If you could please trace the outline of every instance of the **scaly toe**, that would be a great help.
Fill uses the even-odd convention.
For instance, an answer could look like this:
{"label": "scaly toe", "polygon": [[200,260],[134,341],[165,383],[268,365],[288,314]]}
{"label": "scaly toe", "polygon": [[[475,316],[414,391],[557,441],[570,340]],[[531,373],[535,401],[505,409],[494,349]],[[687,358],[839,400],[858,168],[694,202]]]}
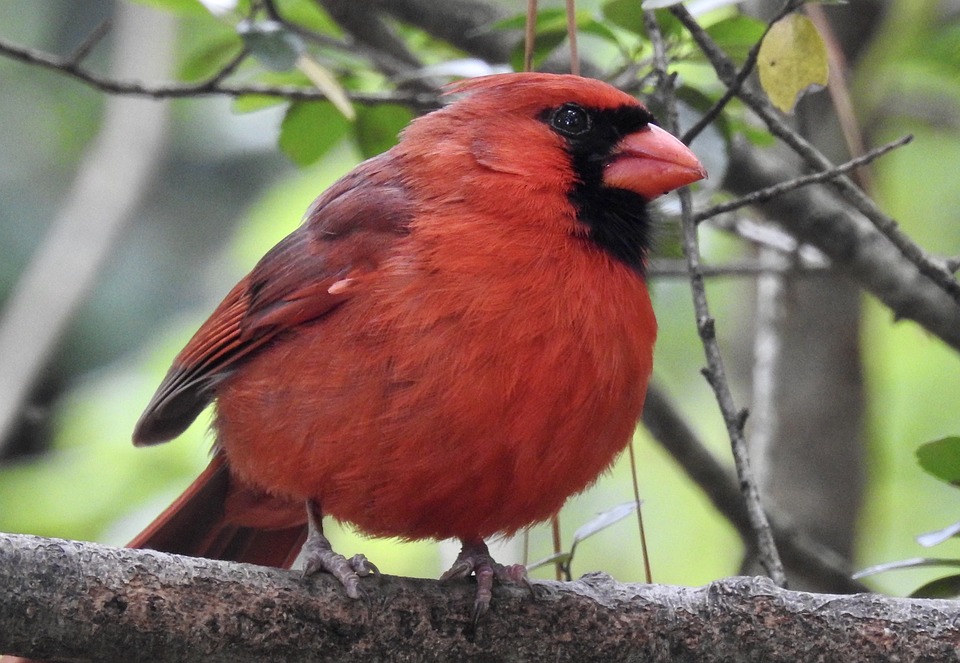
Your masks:
{"label": "scaly toe", "polygon": [[379,580],[381,574],[377,566],[366,558],[365,555],[358,553],[348,560],[348,564],[357,576],[364,577],[372,575]]}

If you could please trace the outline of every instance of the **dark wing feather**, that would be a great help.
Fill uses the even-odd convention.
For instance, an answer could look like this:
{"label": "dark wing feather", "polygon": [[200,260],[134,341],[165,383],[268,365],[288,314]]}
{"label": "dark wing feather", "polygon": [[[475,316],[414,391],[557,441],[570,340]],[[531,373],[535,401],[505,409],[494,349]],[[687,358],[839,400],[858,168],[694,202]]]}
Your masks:
{"label": "dark wing feather", "polygon": [[135,427],[133,438],[136,446],[159,443],[180,435],[215,397],[216,384],[243,360],[283,333],[329,314],[351,296],[349,288],[336,286],[359,274],[373,270],[401,234],[405,234],[415,209],[387,153],[360,165],[317,199],[308,211],[304,224],[267,253],[249,275],[234,287],[177,357]]}

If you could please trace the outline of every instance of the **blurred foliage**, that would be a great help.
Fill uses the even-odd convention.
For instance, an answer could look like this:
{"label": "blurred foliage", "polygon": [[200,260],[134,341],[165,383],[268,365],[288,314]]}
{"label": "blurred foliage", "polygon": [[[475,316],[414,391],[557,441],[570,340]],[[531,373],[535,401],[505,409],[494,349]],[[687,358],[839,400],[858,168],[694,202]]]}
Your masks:
{"label": "blurred foliage", "polygon": [[[160,511],[203,468],[211,439],[202,420],[174,443],[135,451],[129,443],[129,431],[175,354],[224,293],[273,244],[294,228],[312,198],[364,157],[388,148],[411,117],[410,110],[393,104],[360,108],[356,122],[349,122],[329,104],[253,97],[234,101],[204,99],[173,101],[175,122],[168,156],[136,222],[50,371],[69,385],[55,404],[53,445],[49,452],[0,467],[0,530],[122,543]],[[960,230],[954,218],[960,202],[953,165],[960,159],[960,23],[941,20],[939,3],[926,1],[893,4],[852,75],[855,102],[872,143],[912,130],[918,140],[876,164],[876,197],[921,245],[938,254],[960,254]],[[912,457],[918,444],[960,429],[954,397],[960,390],[956,354],[912,324],[893,324],[888,310],[868,301],[862,344],[869,381],[870,484],[860,527],[859,560],[867,564],[916,554],[913,534],[943,525],[943,513],[957,510],[957,492],[924,476]],[[0,302],[9,292],[51,218],[100,122],[102,95],[54,74],[0,59],[4,87],[17,93],[0,95],[5,127],[0,133]],[[694,585],[736,572],[742,553],[737,536],[659,447],[641,429],[635,438],[654,580]],[[656,355],[657,377],[682,402],[696,429],[718,455],[726,457],[726,435],[709,388],[699,374],[702,358],[686,282],[662,278],[651,285],[661,329]],[[215,17],[198,0],[142,0],[145,21],[158,9],[175,11],[180,19],[179,72],[183,80],[200,81],[217,71],[244,46],[235,25],[249,16],[249,3]],[[68,52],[113,8],[110,2],[41,1],[0,4],[0,31],[6,39],[57,52]],[[581,2],[577,22],[590,55],[612,75],[624,75],[652,56],[636,1],[629,0]],[[330,527],[333,544],[348,556],[361,549],[388,573],[435,576],[441,564],[435,544],[364,539],[347,528]],[[627,582],[643,579],[635,521],[628,517],[579,543],[576,569],[602,569]],[[703,112],[724,90],[670,14],[657,11],[689,113]],[[588,491],[574,499],[559,517],[566,534],[632,496],[626,457]],[[708,283],[722,344],[728,348],[748,329],[749,282],[724,278]],[[712,35],[740,61],[764,31],[764,24],[740,14],[730,3],[717,2],[719,8],[700,18]],[[349,90],[390,90],[388,80],[357,55],[310,43],[310,53]],[[722,140],[744,132],[757,142],[770,141],[733,102],[705,140],[720,163],[710,170],[717,183],[723,167]],[[544,3],[539,22],[538,61],[565,46],[565,21],[557,3]],[[340,32],[314,1],[280,0],[286,17],[337,40]],[[400,33],[425,64],[444,62],[464,55],[416,29],[399,25]],[[296,68],[276,73],[249,59],[236,74],[244,80],[306,85],[309,79]],[[741,257],[743,244],[707,230],[702,244],[708,262]],[[547,527],[531,530],[530,561],[553,553]],[[891,574],[877,578],[878,588],[902,594],[917,586],[919,580]],[[513,17],[496,28],[516,33],[519,57],[522,19]],[[108,49],[97,48],[89,64],[103,70]],[[651,89],[639,66],[638,88]],[[677,251],[667,232],[663,252]]]}

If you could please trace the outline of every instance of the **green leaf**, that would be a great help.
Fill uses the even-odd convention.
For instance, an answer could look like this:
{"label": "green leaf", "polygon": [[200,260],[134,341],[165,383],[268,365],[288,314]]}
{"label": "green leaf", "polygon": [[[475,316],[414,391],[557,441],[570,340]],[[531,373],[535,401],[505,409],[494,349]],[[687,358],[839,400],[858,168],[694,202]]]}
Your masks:
{"label": "green leaf", "polygon": [[279,143],[281,149],[293,162],[302,167],[315,162],[341,138],[350,127],[350,123],[331,103],[324,101],[312,101],[308,102],[294,102],[290,106],[281,125]]}
{"label": "green leaf", "polygon": [[937,478],[960,488],[960,437],[951,436],[924,444],[916,452],[918,461],[922,469]]}
{"label": "green leaf", "polygon": [[296,35],[286,30],[280,23],[270,20],[255,22],[245,20],[240,22],[237,26],[238,33],[253,56],[266,67],[274,71],[287,71],[294,69],[300,56],[304,49],[303,41]]}
{"label": "green leaf", "polygon": [[591,19],[581,22],[578,21],[578,32],[585,34],[591,34],[611,43],[619,46],[620,41],[615,32],[603,23],[591,18]]}
{"label": "green leaf", "polygon": [[960,597],[960,575],[951,575],[928,582],[912,592],[910,598],[928,598],[951,599]]}
{"label": "green leaf", "polygon": [[342,34],[342,31],[336,22],[331,19],[322,9],[322,3],[311,0],[291,0],[283,4],[284,19],[299,26],[318,32],[336,36]]}
{"label": "green leaf", "polygon": [[355,134],[357,143],[364,157],[368,158],[381,153],[394,146],[397,142],[399,132],[413,119],[413,115],[409,109],[403,106],[391,104],[370,106],[359,109],[355,125]]}
{"label": "green leaf", "polygon": [[[538,32],[535,39],[532,62],[534,69],[538,68],[541,63],[548,57],[550,53],[562,43],[567,37],[566,27],[562,30],[553,30],[545,32]],[[525,48],[523,43],[520,43],[510,56],[510,63],[513,69],[517,71],[523,70],[524,66]]]}
{"label": "green leaf", "polygon": [[231,30],[217,35],[213,38],[206,41],[198,48],[189,54],[180,65],[180,78],[185,81],[190,82],[206,79],[222,69],[229,61],[239,53],[243,46],[236,33]]}
{"label": "green leaf", "polygon": [[748,16],[739,14],[721,20],[707,27],[706,31],[722,50],[739,62],[743,62],[751,49],[763,36],[766,27],[763,22]]}
{"label": "green leaf", "polygon": [[[639,3],[635,0],[612,0],[603,5],[602,12],[605,19],[613,24],[643,37],[649,39],[643,18],[643,11]],[[680,35],[682,31],[682,24],[667,10],[657,10],[655,14],[657,22],[664,37],[669,39]]]}
{"label": "green leaf", "polygon": [[[537,32],[548,30],[553,30],[566,27],[566,13],[565,9],[559,8],[548,8],[538,12],[536,18],[536,28]],[[521,30],[525,29],[526,23],[526,14],[518,14],[511,17],[504,19],[493,24],[494,29],[509,30]]]}
{"label": "green leaf", "polygon": [[644,10],[651,10],[667,8],[681,3],[683,0],[644,0],[641,4],[641,8]]}
{"label": "green leaf", "polygon": [[643,12],[640,4],[634,0],[612,0],[602,5],[602,13],[605,19],[617,26],[630,31],[636,34],[644,34]]}
{"label": "green leaf", "polygon": [[277,96],[251,94],[238,97],[232,102],[232,110],[237,114],[253,112],[278,105],[288,103],[285,98]]}
{"label": "green leaf", "polygon": [[138,4],[151,7],[180,15],[190,15],[194,16],[203,15],[209,15],[209,12],[199,0],[133,0]]}
{"label": "green leaf", "polygon": [[764,39],[759,52],[758,67],[761,84],[773,104],[783,112],[791,113],[799,96],[812,87],[826,85],[828,78],[828,61],[826,49],[821,37],[810,19],[801,14],[793,13],[774,23]]}

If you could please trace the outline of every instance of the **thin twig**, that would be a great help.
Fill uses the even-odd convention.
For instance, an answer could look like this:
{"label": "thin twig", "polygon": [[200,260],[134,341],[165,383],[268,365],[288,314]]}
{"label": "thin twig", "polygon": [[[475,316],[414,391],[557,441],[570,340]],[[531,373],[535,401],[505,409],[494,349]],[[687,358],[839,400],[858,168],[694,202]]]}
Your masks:
{"label": "thin twig", "polygon": [[[793,261],[786,263],[779,261],[771,261],[763,260],[747,260],[719,265],[701,265],[701,273],[706,278],[735,277],[746,277],[753,278],[765,274],[813,275],[822,274],[827,271],[833,269],[830,265],[810,263],[803,261]],[[646,274],[650,279],[665,278],[689,278],[688,266],[685,260],[671,259],[652,259],[646,270]]]}
{"label": "thin twig", "polygon": [[694,221],[698,223],[720,214],[727,213],[745,206],[763,203],[783,194],[809,185],[827,181],[854,170],[863,165],[871,162],[891,151],[907,144],[913,140],[913,136],[909,134],[896,140],[874,149],[861,156],[823,171],[808,175],[800,176],[775,185],[754,192],[731,201],[715,205],[699,212],[694,217]]}
{"label": "thin twig", "polygon": [[567,28],[570,52],[570,66],[571,74],[580,76],[580,66],[577,39],[577,32],[576,15],[575,0],[566,0]]}
{"label": "thin twig", "polygon": [[[715,322],[710,313],[700,262],[699,241],[696,224],[693,219],[692,198],[688,189],[682,189],[679,193],[681,209],[682,246],[688,265],[697,326],[707,360],[703,373],[713,390],[727,429],[739,481],[758,552],[758,558],[770,578],[779,586],[786,586],[786,578],[770,525],[762,504],[756,479],[751,469],[744,431],[746,411],[737,409],[726,375],[724,364],[715,333]],[[667,110],[667,128],[675,132],[677,125],[676,102],[672,78],[666,75],[666,60],[662,46],[662,37],[653,14],[648,11],[643,14],[654,46],[656,68],[661,71],[659,89]]]}
{"label": "thin twig", "polygon": [[533,70],[533,59],[536,35],[537,0],[528,0],[527,5],[527,10],[525,30],[524,71],[528,72]]}
{"label": "thin twig", "polygon": [[[960,306],[960,282],[901,231],[896,221],[881,211],[874,202],[846,176],[840,176],[830,180],[832,184],[847,201],[859,211],[916,266],[921,273],[935,283]],[[828,170],[834,166],[829,159],[795,131],[783,120],[763,93],[744,85],[736,95],[763,120],[772,134],[784,141],[813,168],[819,171]],[[730,75],[734,64],[682,5],[674,5],[670,10],[688,30],[714,68],[722,83],[729,86],[735,84],[735,76]]]}
{"label": "thin twig", "polygon": [[[284,85],[242,84],[231,84],[223,82],[223,70],[235,66],[236,60],[232,60],[222,69],[206,79],[195,83],[145,83],[137,81],[113,79],[99,75],[71,62],[68,58],[61,58],[39,50],[18,46],[0,38],[0,54],[25,63],[62,73],[105,93],[148,97],[156,99],[221,95],[231,97],[254,95],[276,97],[291,100],[325,100],[326,96],[316,88]],[[395,103],[406,105],[418,110],[432,109],[438,107],[438,98],[435,94],[393,91],[389,93],[375,93],[347,91],[349,98],[356,103],[368,105]]]}
{"label": "thin twig", "polygon": [[72,66],[77,67],[102,40],[109,32],[112,26],[112,19],[106,19],[99,24],[74,50],[66,59]]}
{"label": "thin twig", "polygon": [[635,503],[641,547],[642,559],[645,576],[645,580],[648,584],[653,582],[652,572],[649,557],[642,511],[642,502],[640,495],[636,457],[634,446],[634,441],[632,438],[628,445],[629,459],[631,470],[632,485]]}

